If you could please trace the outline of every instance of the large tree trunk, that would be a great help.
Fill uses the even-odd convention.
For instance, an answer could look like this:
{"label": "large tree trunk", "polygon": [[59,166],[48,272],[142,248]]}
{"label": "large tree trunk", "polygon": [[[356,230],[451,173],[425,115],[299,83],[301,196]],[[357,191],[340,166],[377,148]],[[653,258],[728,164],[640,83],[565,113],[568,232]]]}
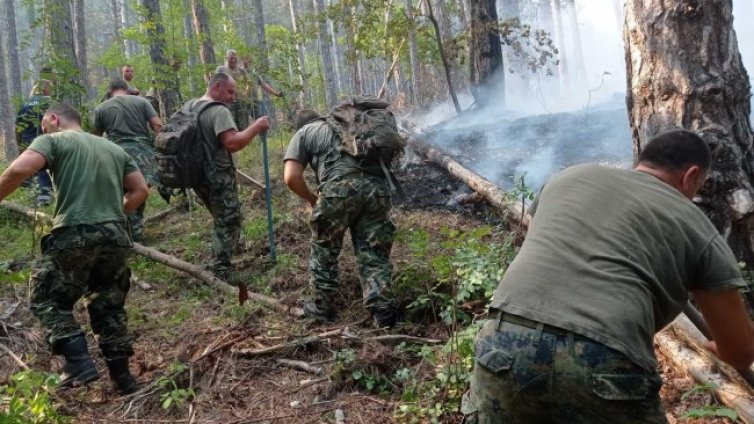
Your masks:
{"label": "large tree trunk", "polygon": [[409,58],[411,67],[410,90],[410,100],[412,105],[417,106],[421,104],[420,93],[419,89],[420,83],[420,70],[419,55],[416,32],[416,24],[414,14],[413,0],[405,0],[406,12],[409,25],[408,33],[409,53]]}
{"label": "large tree trunk", "polygon": [[346,11],[348,22],[346,29],[346,41],[348,52],[346,55],[346,59],[350,67],[351,81],[350,85],[354,94],[359,94],[364,92],[363,81],[361,74],[360,55],[355,46],[356,19],[355,6],[344,6],[348,9]]}
{"label": "large tree trunk", "polygon": [[47,36],[51,59],[55,69],[55,95],[58,100],[65,102],[80,109],[82,88],[79,81],[79,70],[77,66],[74,43],[74,28],[72,16],[72,5],[70,0],[44,0],[44,18],[48,31]]}
{"label": "large tree trunk", "polygon": [[88,77],[88,67],[87,50],[86,37],[85,14],[85,4],[84,0],[74,0],[74,9],[75,43],[75,47],[77,63],[80,74],[80,82],[85,91],[87,101],[91,98],[94,93],[90,88]]}
{"label": "large tree trunk", "polygon": [[493,103],[505,106],[505,77],[501,44],[499,33],[492,28],[498,21],[495,0],[471,1],[471,49],[474,53],[471,69],[470,81],[473,87],[472,93],[478,106],[483,106]]}
{"label": "large tree trunk", "polygon": [[21,84],[21,76],[17,35],[17,29],[15,13],[15,6],[13,0],[5,0],[7,37],[7,50],[9,59],[10,81],[11,96],[14,100],[21,101],[24,96]]}
{"label": "large tree trunk", "polygon": [[699,132],[710,146],[713,156],[712,172],[701,194],[699,205],[728,240],[738,256],[754,264],[751,233],[754,208],[754,191],[752,187],[754,156],[750,121],[750,85],[748,76],[743,66],[733,25],[731,0],[709,0],[703,3],[690,0],[672,2],[636,0],[627,0],[625,8],[626,21],[624,31],[628,85],[627,99],[635,157],[640,153],[645,143],[656,133],[680,127]]}
{"label": "large tree trunk", "polygon": [[203,74],[206,78],[216,64],[216,57],[212,42],[209,23],[209,15],[203,4],[203,0],[191,0],[194,27],[196,35],[200,43],[200,57],[201,61],[204,66],[204,70]]}
{"label": "large tree trunk", "polygon": [[577,81],[583,81],[586,77],[586,72],[584,60],[579,26],[578,21],[577,13],[574,0],[565,0],[570,23],[573,49],[574,71]]}
{"label": "large tree trunk", "polygon": [[[261,53],[260,58],[261,68],[263,75],[268,75],[270,68],[269,52],[266,37],[264,12],[261,0],[254,0],[252,3],[254,11],[255,21],[255,25],[257,28],[256,43]],[[264,109],[266,114],[268,115],[272,126],[276,128],[277,123],[274,103],[270,101],[267,91],[261,90],[262,99],[258,100],[264,100],[265,105]]]}
{"label": "large tree trunk", "polygon": [[319,48],[322,62],[325,90],[325,97],[326,105],[328,109],[334,105],[337,100],[337,95],[335,87],[335,76],[333,68],[333,61],[331,44],[332,36],[329,32],[326,15],[324,13],[324,0],[313,0],[314,12],[317,16],[319,33],[318,35],[319,41]]}
{"label": "large tree trunk", "polygon": [[[183,24],[183,33],[186,38],[187,43],[186,43],[188,63],[190,70],[194,69],[197,64],[196,49],[196,42],[193,25],[192,18],[193,15],[190,0],[183,0],[183,5],[185,10]],[[197,86],[193,72],[189,72],[188,84],[190,93],[195,93],[197,90]]]}
{"label": "large tree trunk", "polygon": [[565,45],[565,36],[562,15],[562,11],[561,0],[551,0],[551,7],[555,25],[556,35],[556,44],[558,51],[559,74],[561,83],[566,87],[569,85],[569,69],[568,65],[569,59],[566,54]]}
{"label": "large tree trunk", "polygon": [[299,20],[298,16],[299,0],[289,0],[289,4],[292,28],[296,41],[296,45],[298,60],[298,72],[299,82],[301,89],[298,100],[301,107],[306,107],[311,105],[311,99],[306,74],[305,51],[305,47],[303,43],[303,36],[299,30]]}
{"label": "large tree trunk", "polygon": [[168,88],[174,93],[178,93],[180,88],[176,86],[177,79],[171,77],[170,70],[165,54],[165,39],[159,0],[141,0],[141,5],[144,9],[146,13],[145,18],[147,22],[147,31],[150,42],[150,58],[153,65],[157,85],[156,93],[160,108],[160,114],[164,117],[168,117],[176,110],[180,107],[178,96],[168,96]]}
{"label": "large tree trunk", "polygon": [[[14,113],[11,106],[11,100],[9,97],[7,88],[8,84],[5,68],[5,55],[0,53],[0,136],[2,136],[4,144],[5,161],[13,161],[18,155],[18,150],[15,139],[15,134]],[[0,30],[0,52],[3,44],[3,32]]]}

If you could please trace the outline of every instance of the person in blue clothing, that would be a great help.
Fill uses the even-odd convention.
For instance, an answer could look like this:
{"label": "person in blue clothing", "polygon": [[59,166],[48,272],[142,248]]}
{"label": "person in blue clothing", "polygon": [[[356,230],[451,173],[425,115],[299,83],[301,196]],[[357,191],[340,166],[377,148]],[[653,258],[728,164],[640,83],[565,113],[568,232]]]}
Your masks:
{"label": "person in blue clothing", "polygon": [[[20,151],[25,150],[37,136],[42,135],[41,121],[44,114],[52,103],[51,95],[52,89],[52,81],[45,79],[40,79],[34,84],[29,97],[22,105],[19,109],[16,115],[16,141]],[[36,201],[38,206],[45,206],[51,204],[53,191],[52,182],[47,169],[41,169],[36,173],[37,191],[37,196]],[[30,180],[28,186],[32,185]]]}

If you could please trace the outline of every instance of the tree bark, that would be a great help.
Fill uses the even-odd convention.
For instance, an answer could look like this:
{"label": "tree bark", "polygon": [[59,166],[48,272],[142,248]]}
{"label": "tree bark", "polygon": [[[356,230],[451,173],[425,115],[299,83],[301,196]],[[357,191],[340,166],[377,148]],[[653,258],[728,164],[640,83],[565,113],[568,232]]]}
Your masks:
{"label": "tree bark", "polygon": [[470,78],[473,89],[472,93],[478,106],[482,107],[494,103],[505,106],[505,76],[500,36],[496,29],[498,19],[495,0],[484,0],[477,2],[471,2],[471,49],[474,53],[471,63],[471,73]]}
{"label": "tree bark", "polygon": [[568,87],[569,83],[569,71],[568,67],[569,59],[566,54],[565,43],[565,36],[562,15],[562,11],[561,0],[551,0],[551,7],[555,25],[556,33],[556,44],[559,51],[558,53],[559,73],[562,86]]}
{"label": "tree bark", "polygon": [[44,0],[44,18],[48,31],[47,35],[50,48],[50,56],[54,65],[55,79],[55,96],[57,100],[65,102],[80,109],[82,88],[79,81],[80,70],[77,64],[74,42],[74,29],[72,13],[72,5],[70,0]]}
{"label": "tree bark", "polygon": [[289,0],[289,5],[292,28],[296,41],[296,45],[298,60],[298,75],[301,88],[299,95],[299,103],[301,107],[306,107],[311,105],[311,98],[306,75],[305,51],[305,47],[303,43],[303,36],[299,29],[298,16],[299,0]]}
{"label": "tree bark", "polygon": [[[183,5],[185,10],[183,24],[183,33],[186,38],[187,58],[188,64],[190,69],[194,69],[197,64],[196,52],[197,48],[192,19],[193,15],[190,0],[183,0]],[[197,91],[197,85],[193,73],[189,73],[188,83],[190,92],[193,93]]]}
{"label": "tree bark", "polygon": [[150,42],[150,58],[154,68],[156,83],[156,93],[160,108],[160,114],[164,117],[168,117],[176,110],[180,107],[178,96],[169,96],[167,91],[172,90],[174,94],[179,92],[176,79],[171,77],[169,64],[165,56],[165,43],[164,30],[159,0],[141,0],[141,5],[146,12],[145,18],[147,22],[147,32]]}
{"label": "tree bark", "polygon": [[[255,26],[257,27],[256,42],[258,47],[261,52],[260,61],[262,74],[265,75],[269,72],[270,68],[269,52],[266,37],[264,12],[261,0],[253,0],[252,5],[253,5],[255,20]],[[274,105],[269,98],[269,94],[262,89],[261,94],[264,100],[266,113],[269,117],[272,127],[276,129],[276,115]]]}
{"label": "tree bark", "polygon": [[10,95],[14,100],[21,101],[25,97],[22,88],[20,64],[19,59],[20,53],[18,48],[17,31],[14,0],[5,0],[5,4],[7,24],[7,50],[9,59],[10,81],[10,86],[11,90]]}
{"label": "tree bark", "polygon": [[[5,68],[5,55],[0,53],[0,113],[0,135],[2,135],[4,143],[4,148],[5,160],[9,162],[15,159],[18,155],[18,150],[15,139],[15,126],[13,117],[15,116],[11,106],[11,100],[8,95],[9,91],[7,90],[8,84]],[[0,51],[3,44],[3,32],[0,30]]]}
{"label": "tree bark", "polygon": [[361,74],[360,55],[355,45],[356,19],[356,14],[353,6],[344,6],[348,9],[346,11],[348,22],[346,29],[346,41],[348,48],[348,52],[346,55],[346,60],[350,66],[351,82],[351,87],[354,94],[364,93],[363,80]]}
{"label": "tree bark", "polygon": [[575,5],[575,0],[565,0],[566,4],[566,8],[569,18],[571,28],[571,32],[573,49],[573,58],[575,77],[577,81],[583,81],[586,77],[586,72],[580,33],[576,8]]}
{"label": "tree bark", "polygon": [[419,55],[416,32],[416,26],[413,2],[413,0],[405,0],[406,12],[409,25],[408,35],[409,51],[409,58],[411,67],[410,90],[410,100],[412,105],[417,106],[421,105],[420,93],[419,89],[421,80],[420,79],[420,70]]}
{"label": "tree bark", "polygon": [[216,64],[216,57],[212,42],[209,23],[209,16],[207,11],[204,6],[203,0],[191,0],[194,27],[196,36],[200,43],[200,59],[205,68],[203,74],[206,78]]}
{"label": "tree bark", "polygon": [[88,77],[88,66],[85,17],[85,4],[84,0],[74,0],[74,8],[75,44],[75,48],[77,63],[80,75],[80,85],[84,88],[87,100],[91,99],[92,90],[91,92]]}
{"label": "tree bark", "polygon": [[331,44],[332,36],[329,32],[327,22],[327,18],[324,13],[324,0],[313,0],[314,12],[317,16],[319,32],[318,37],[320,54],[322,58],[322,62],[325,91],[325,97],[326,105],[328,109],[333,106],[337,100],[337,95],[335,87],[335,76],[333,68],[333,61]]}
{"label": "tree bark", "polygon": [[738,257],[754,264],[754,250],[751,237],[754,211],[754,155],[750,121],[750,83],[738,50],[738,44],[732,24],[732,0],[712,0],[702,3],[690,0],[672,2],[628,0],[626,4],[626,23],[624,29],[628,86],[627,103],[636,159],[647,141],[657,133],[679,127],[699,132],[711,148],[713,157],[712,170],[697,203],[707,214],[720,232],[728,237],[728,241]]}

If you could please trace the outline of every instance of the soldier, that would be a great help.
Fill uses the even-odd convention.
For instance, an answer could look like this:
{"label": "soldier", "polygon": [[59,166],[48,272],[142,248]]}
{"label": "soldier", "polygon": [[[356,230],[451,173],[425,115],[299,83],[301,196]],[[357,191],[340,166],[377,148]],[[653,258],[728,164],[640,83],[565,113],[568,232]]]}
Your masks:
{"label": "soldier", "polygon": [[[395,325],[398,317],[390,288],[391,282],[392,266],[389,259],[395,227],[389,216],[391,208],[390,189],[379,163],[367,168],[352,156],[341,152],[338,146],[340,142],[329,125],[312,110],[298,111],[295,121],[297,131],[289,145],[284,158],[284,181],[293,192],[308,202],[313,208],[310,224],[312,235],[310,269],[313,297],[304,302],[304,311],[308,316],[324,322],[335,319],[334,295],[338,288],[338,260],[345,231],[350,228],[364,296],[363,303],[373,317],[376,325],[380,327]],[[303,171],[308,164],[315,171],[318,184],[317,195],[311,191],[304,180]]]}
{"label": "soldier", "polygon": [[711,167],[710,151],[702,139],[692,132],[677,130],[655,136],[642,150],[635,170],[614,169],[591,164],[572,167],[558,174],[545,185],[533,207],[530,230],[516,258],[506,272],[492,299],[491,316],[475,339],[476,360],[469,392],[464,396],[462,409],[468,423],[667,423],[658,393],[661,385],[653,349],[653,335],[669,323],[684,309],[691,291],[715,337],[708,347],[737,369],[747,369],[754,359],[754,329],[738,290],[745,285],[737,261],[719,232],[691,200],[702,187]]}
{"label": "soldier", "polygon": [[[97,135],[107,134],[107,138],[122,147],[136,162],[144,176],[149,186],[158,186],[159,182],[156,175],[156,165],[153,144],[153,139],[149,131],[150,126],[155,133],[161,132],[162,124],[159,117],[149,101],[141,97],[129,95],[128,85],[124,80],[116,79],[109,84],[109,91],[113,96],[95,108],[94,114],[93,133]],[[143,240],[144,232],[144,213],[146,204],[142,204],[132,213],[128,215],[133,240],[139,242]]]}
{"label": "soldier", "polygon": [[[134,86],[132,82],[134,75],[134,71],[132,65],[126,64],[121,67],[120,71],[122,79],[126,81],[128,88],[128,93],[126,94],[132,95],[139,96],[141,93],[139,89]],[[111,95],[113,93],[108,93]]]}
{"label": "soldier", "polygon": [[[204,174],[205,183],[193,189],[214,218],[212,242],[213,263],[208,267],[217,277],[232,283],[232,269],[231,260],[233,252],[239,241],[242,220],[235,171],[235,166],[230,154],[239,151],[248,145],[255,136],[270,127],[266,116],[260,118],[239,132],[229,108],[218,105],[209,107],[199,117],[198,126],[201,130],[199,135],[206,147],[208,158],[205,162]],[[191,101],[195,105],[201,102],[214,101],[228,104],[235,100],[236,81],[229,75],[224,73],[217,73],[208,81],[208,87],[203,97]]]}
{"label": "soldier", "polygon": [[[37,136],[42,135],[41,124],[41,120],[45,112],[52,102],[51,96],[52,86],[52,81],[45,79],[41,79],[36,82],[31,91],[29,99],[23,104],[17,113],[16,118],[16,141],[21,152],[25,150]],[[46,169],[42,169],[36,173],[37,187],[37,192],[36,203],[40,206],[45,206],[51,204],[53,189],[49,174]]]}
{"label": "soldier", "polygon": [[32,264],[30,309],[44,327],[53,354],[64,355],[65,361],[60,387],[89,384],[100,376],[89,353],[83,330],[73,317],[73,308],[76,302],[84,296],[92,327],[117,391],[123,394],[135,391],[138,383],[129,371],[128,358],[133,355],[132,337],[127,328],[127,316],[124,305],[130,282],[130,272],[126,261],[132,246],[125,224],[125,214],[144,202],[149,193],[146,183],[134,162],[123,149],[99,137],[82,132],[79,113],[67,104],[57,103],[48,109],[42,120],[43,135],[37,138],[9,167],[0,177],[0,201],[14,191],[22,181],[44,167],[50,170],[58,194],[51,233],[43,237],[41,242],[42,256]]}
{"label": "soldier", "polygon": [[234,50],[228,50],[226,54],[226,60],[225,64],[217,67],[214,73],[224,73],[233,77],[241,87],[240,92],[237,93],[236,100],[229,104],[236,123],[241,128],[245,128],[248,124],[250,117],[256,118],[259,112],[253,112],[252,106],[261,101],[261,96],[258,92],[256,85],[257,84],[268,93],[279,97],[283,95],[283,92],[275,89],[262,79],[260,75],[253,70],[250,70],[246,62],[244,68],[238,66],[237,52]]}

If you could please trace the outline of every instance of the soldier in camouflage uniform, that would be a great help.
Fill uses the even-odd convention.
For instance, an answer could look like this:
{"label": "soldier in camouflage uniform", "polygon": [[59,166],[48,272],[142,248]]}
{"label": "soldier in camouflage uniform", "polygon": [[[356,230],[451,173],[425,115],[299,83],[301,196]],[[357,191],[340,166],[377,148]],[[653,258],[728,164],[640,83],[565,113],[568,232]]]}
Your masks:
{"label": "soldier in camouflage uniform", "polygon": [[[255,136],[269,128],[267,116],[263,117],[239,131],[228,108],[222,105],[208,107],[200,116],[198,126],[207,157],[203,171],[205,182],[193,190],[208,209],[214,220],[212,239],[212,252],[213,260],[209,267],[217,277],[228,282],[233,282],[231,274],[233,270],[231,262],[233,251],[239,242],[242,219],[235,172],[235,165],[230,153],[239,151],[248,145]],[[210,101],[228,104],[235,99],[236,82],[230,75],[218,72],[209,81],[207,90],[202,98],[190,101],[195,104]]]}
{"label": "soldier in camouflage uniform", "polygon": [[124,305],[130,282],[130,273],[126,261],[132,246],[125,223],[124,211],[131,211],[144,202],[149,193],[146,183],[134,162],[125,151],[104,139],[81,131],[79,113],[70,106],[61,103],[49,107],[41,123],[45,134],[37,138],[29,147],[0,177],[0,201],[9,194],[26,178],[46,166],[50,171],[58,194],[51,233],[41,239],[42,256],[32,264],[30,308],[46,330],[46,338],[54,354],[63,355],[66,361],[59,386],[68,387],[86,384],[99,378],[98,372],[88,350],[83,330],[73,317],[74,304],[84,296],[92,327],[118,393],[130,393],[137,389],[137,383],[129,371],[128,358],[133,354],[132,337],[127,328],[127,317]]}
{"label": "soldier in camouflage uniform", "polygon": [[[390,255],[395,227],[389,216],[391,208],[390,189],[379,163],[365,164],[339,149],[340,140],[325,121],[319,119],[315,111],[305,110],[298,113],[296,119],[297,132],[289,144],[285,157],[284,180],[292,191],[310,203],[313,208],[310,224],[312,231],[310,269],[313,298],[304,303],[304,309],[307,315],[321,320],[331,320],[336,316],[333,301],[338,288],[338,260],[345,231],[350,229],[363,290],[363,304],[373,316],[378,326],[394,326],[397,316],[390,287],[392,270]],[[310,191],[303,177],[303,170],[308,164],[315,171],[319,187],[316,195]]]}
{"label": "soldier in camouflage uniform", "polygon": [[747,369],[754,359],[754,329],[738,289],[746,285],[736,260],[724,238],[691,200],[702,187],[710,169],[710,152],[703,140],[694,133],[678,130],[658,135],[643,146],[636,169],[626,170],[590,165],[573,166],[550,179],[531,208],[532,222],[522,248],[505,274],[491,301],[492,320],[487,321],[475,340],[475,363],[469,392],[463,397],[462,408],[466,423],[587,424],[667,423],[658,393],[661,383],[653,348],[653,335],[674,319],[687,304],[690,290],[699,304],[715,340],[706,346],[737,369]]}
{"label": "soldier in camouflage uniform", "polygon": [[[149,101],[141,97],[129,95],[128,86],[124,80],[116,79],[109,84],[109,91],[112,97],[96,107],[94,113],[93,131],[97,136],[106,133],[107,138],[123,148],[137,163],[149,186],[160,186],[156,173],[157,168],[150,127],[156,134],[162,129],[162,124],[158,115]],[[146,205],[143,204],[132,213],[128,215],[133,240],[139,242],[143,240],[144,234],[144,214]]]}

